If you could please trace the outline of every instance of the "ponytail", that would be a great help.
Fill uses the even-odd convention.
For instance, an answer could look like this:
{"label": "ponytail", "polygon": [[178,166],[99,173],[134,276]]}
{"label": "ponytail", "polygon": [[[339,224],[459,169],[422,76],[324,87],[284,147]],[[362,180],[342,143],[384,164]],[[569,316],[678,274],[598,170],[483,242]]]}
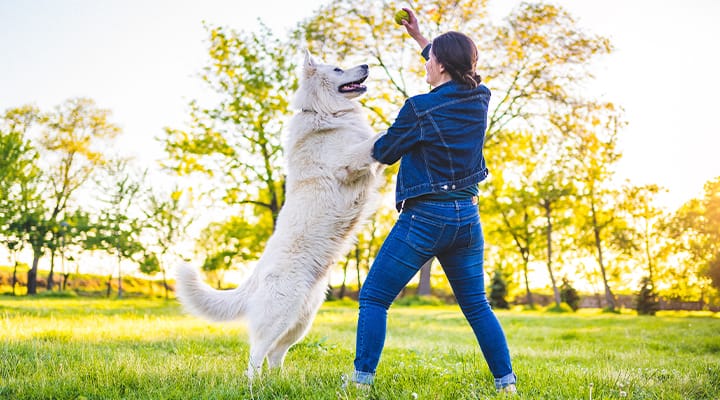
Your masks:
{"label": "ponytail", "polygon": [[481,82],[481,78],[476,71],[476,67],[478,56],[477,48],[471,38],[461,33],[452,31],[443,34],[435,38],[432,43],[431,50],[438,61],[450,75],[453,80],[471,88],[477,87]]}

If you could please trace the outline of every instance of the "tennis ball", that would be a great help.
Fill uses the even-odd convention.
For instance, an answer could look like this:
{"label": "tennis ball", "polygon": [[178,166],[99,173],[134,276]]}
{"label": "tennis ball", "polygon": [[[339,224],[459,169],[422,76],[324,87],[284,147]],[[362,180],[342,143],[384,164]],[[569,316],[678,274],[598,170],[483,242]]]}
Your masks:
{"label": "tennis ball", "polygon": [[406,11],[401,9],[395,13],[394,18],[395,22],[399,25],[402,25],[402,21],[405,20],[409,22],[409,13]]}

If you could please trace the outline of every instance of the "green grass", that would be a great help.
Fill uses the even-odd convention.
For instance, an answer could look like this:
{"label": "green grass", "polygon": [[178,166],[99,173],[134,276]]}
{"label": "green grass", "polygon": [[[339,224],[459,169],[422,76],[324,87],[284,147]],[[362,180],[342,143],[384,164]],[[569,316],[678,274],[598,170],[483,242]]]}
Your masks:
{"label": "green grass", "polygon": [[[461,313],[453,306],[394,307],[390,313],[388,338],[373,390],[368,394],[340,391],[340,375],[352,370],[356,313],[355,303],[328,303],[322,308],[309,335],[289,353],[284,371],[265,375],[250,388],[244,375],[248,354],[246,331],[242,323],[214,324],[183,315],[174,301],[132,299],[118,300],[71,298],[50,298],[36,299],[0,297],[0,399],[345,399],[356,398],[401,399],[496,399],[492,378]],[[720,319],[711,315],[662,314],[656,318],[588,311],[578,314],[502,311],[497,313],[505,329],[519,380],[520,399],[720,399]]]}

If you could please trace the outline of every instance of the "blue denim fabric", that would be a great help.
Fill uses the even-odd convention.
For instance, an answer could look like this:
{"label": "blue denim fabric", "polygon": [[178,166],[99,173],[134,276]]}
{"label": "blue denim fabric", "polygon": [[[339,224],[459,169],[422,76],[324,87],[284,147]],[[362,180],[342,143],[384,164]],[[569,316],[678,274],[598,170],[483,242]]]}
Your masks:
{"label": "blue denim fabric", "polygon": [[386,333],[387,311],[395,298],[426,261],[435,255],[443,267],[462,311],[470,324],[497,385],[505,386],[515,381],[505,335],[487,300],[484,284],[483,260],[484,240],[477,206],[472,200],[457,200],[448,202],[418,201],[406,205],[379,252],[361,290],[356,345],[355,372],[352,379],[360,383],[372,383],[384,344]]}
{"label": "blue denim fabric", "polygon": [[396,181],[395,200],[398,207],[404,200],[431,193],[440,193],[460,190],[483,181],[489,174],[483,152],[483,146],[487,121],[488,106],[491,94],[489,89],[482,84],[475,88],[470,88],[454,81],[449,81],[433,89],[428,93],[418,95],[407,99],[395,120],[384,135],[375,142],[372,155],[379,162],[390,165],[400,160],[400,165]]}

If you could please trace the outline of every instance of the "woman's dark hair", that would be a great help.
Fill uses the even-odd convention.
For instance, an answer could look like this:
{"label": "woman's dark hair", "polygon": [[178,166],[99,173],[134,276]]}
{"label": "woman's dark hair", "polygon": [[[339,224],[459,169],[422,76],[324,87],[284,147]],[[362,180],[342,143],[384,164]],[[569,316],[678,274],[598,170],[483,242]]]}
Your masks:
{"label": "woman's dark hair", "polygon": [[476,72],[476,66],[478,58],[478,53],[477,48],[472,39],[466,35],[459,32],[449,31],[436,37],[432,42],[431,51],[437,60],[446,70],[454,81],[461,83],[473,88],[478,86],[481,82],[481,78]]}

